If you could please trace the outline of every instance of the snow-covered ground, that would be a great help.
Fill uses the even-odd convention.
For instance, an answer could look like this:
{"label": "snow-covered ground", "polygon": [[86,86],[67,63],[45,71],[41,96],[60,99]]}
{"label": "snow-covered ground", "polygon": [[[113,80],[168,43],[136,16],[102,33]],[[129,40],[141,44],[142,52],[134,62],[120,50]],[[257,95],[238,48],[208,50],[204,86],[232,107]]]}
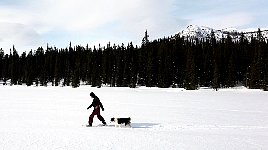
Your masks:
{"label": "snow-covered ground", "polygon": [[[263,150],[268,149],[268,92],[264,92],[259,90],[249,90],[244,88],[228,89],[221,89],[217,92],[211,89],[202,89],[195,91],[188,91],[181,89],[137,88],[136,89],[124,88],[93,88],[89,86],[82,86],[78,88],[64,87],[37,87],[15,86],[0,86],[0,149],[7,150],[33,150],[42,149],[46,150],[69,149],[73,150],[88,149],[94,150],[101,149],[130,150],[128,149],[147,150],[177,150],[181,149],[190,150],[199,150],[203,149],[220,150]],[[104,106],[105,111],[101,113],[108,123],[108,127],[85,127],[92,110],[85,109],[91,104],[92,100],[88,94],[93,91],[101,100]],[[132,117],[132,128],[114,128],[109,121],[111,117]],[[101,123],[95,116],[93,125],[97,125]]]}

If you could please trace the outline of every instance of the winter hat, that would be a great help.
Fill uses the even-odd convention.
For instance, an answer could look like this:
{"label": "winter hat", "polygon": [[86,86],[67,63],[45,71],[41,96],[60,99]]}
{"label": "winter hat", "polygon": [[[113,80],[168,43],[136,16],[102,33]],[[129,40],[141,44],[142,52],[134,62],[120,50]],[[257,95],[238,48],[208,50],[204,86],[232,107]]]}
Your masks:
{"label": "winter hat", "polygon": [[92,91],[90,94],[90,96],[95,97],[95,95]]}

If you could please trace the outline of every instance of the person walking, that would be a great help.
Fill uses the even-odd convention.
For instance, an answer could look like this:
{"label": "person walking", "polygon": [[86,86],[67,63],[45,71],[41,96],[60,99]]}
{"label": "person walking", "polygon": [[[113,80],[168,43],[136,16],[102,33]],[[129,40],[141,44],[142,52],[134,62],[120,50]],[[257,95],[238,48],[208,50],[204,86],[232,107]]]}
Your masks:
{"label": "person walking", "polygon": [[92,107],[94,107],[94,109],[92,113],[89,117],[88,126],[92,126],[94,116],[97,115],[97,118],[104,124],[102,125],[106,125],[106,123],[104,119],[100,114],[100,110],[101,108],[103,112],[104,110],[104,108],[101,102],[100,103],[100,99],[92,92],[91,91],[90,95],[93,99],[93,101],[91,105],[86,109],[88,109]]}

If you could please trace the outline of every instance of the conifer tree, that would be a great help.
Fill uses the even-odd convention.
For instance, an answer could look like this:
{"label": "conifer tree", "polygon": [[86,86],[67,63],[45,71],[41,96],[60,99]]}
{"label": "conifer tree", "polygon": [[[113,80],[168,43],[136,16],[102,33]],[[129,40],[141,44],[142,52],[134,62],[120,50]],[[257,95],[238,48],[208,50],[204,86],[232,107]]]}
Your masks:
{"label": "conifer tree", "polygon": [[195,68],[195,62],[194,60],[193,49],[190,48],[190,46],[187,50],[187,57],[186,64],[185,75],[184,84],[184,88],[188,90],[193,90],[197,89],[196,79]]}
{"label": "conifer tree", "polygon": [[235,69],[236,71],[235,66],[234,59],[233,52],[229,60],[228,66],[228,70],[227,83],[227,87],[233,87],[235,86],[236,74]]}
{"label": "conifer tree", "polygon": [[32,51],[30,51],[27,56],[26,65],[27,66],[26,69],[26,84],[27,86],[31,86],[33,83],[34,78],[33,75],[34,70],[32,69],[33,67],[33,55]]}
{"label": "conifer tree", "polygon": [[217,92],[218,88],[220,88],[220,83],[219,78],[220,80],[219,73],[219,69],[217,64],[215,61],[214,65],[214,69],[212,83],[212,88],[216,90]]}
{"label": "conifer tree", "polygon": [[149,40],[148,39],[149,36],[146,29],[145,34],[145,35],[143,39],[142,40],[142,46],[147,46],[149,44]]}
{"label": "conifer tree", "polygon": [[18,74],[19,76],[18,72],[19,68],[18,64],[19,66],[19,56],[16,50],[14,44],[13,47],[13,51],[12,49],[13,53],[10,55],[11,59],[11,63],[10,67],[11,75],[11,85],[14,85],[12,84],[17,85],[18,83],[18,78],[19,80]]}
{"label": "conifer tree", "polygon": [[4,68],[3,67],[4,53],[3,49],[1,47],[0,52],[0,81],[3,80],[3,72]]}

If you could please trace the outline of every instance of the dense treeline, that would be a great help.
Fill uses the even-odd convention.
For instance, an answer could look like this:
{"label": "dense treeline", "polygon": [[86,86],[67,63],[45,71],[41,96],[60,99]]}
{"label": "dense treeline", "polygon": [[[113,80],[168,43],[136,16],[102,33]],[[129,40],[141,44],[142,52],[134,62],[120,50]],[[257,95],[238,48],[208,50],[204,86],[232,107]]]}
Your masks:
{"label": "dense treeline", "polygon": [[21,84],[46,86],[49,82],[56,86],[60,85],[78,87],[81,81],[87,84],[100,87],[105,84],[114,87],[133,87],[139,86],[158,87],[182,87],[186,89],[196,89],[199,87],[211,87],[216,89],[224,87],[233,87],[239,85],[243,85],[250,88],[256,88],[268,90],[268,43],[262,39],[261,34],[256,38],[252,38],[248,40],[242,36],[240,40],[236,41],[232,40],[229,35],[226,39],[216,40],[212,32],[210,39],[203,40],[195,39],[188,39],[184,37],[173,37],[160,39],[149,42],[147,32],[140,47],[134,46],[130,43],[127,45],[112,45],[108,44],[104,47],[92,48],[80,46],[72,46],[70,42],[69,48],[60,49],[47,46],[46,50],[41,47],[34,51],[26,52],[19,55],[14,47],[10,50],[10,54],[5,54],[1,48],[0,53],[0,79],[4,85],[8,79],[12,85]]}

